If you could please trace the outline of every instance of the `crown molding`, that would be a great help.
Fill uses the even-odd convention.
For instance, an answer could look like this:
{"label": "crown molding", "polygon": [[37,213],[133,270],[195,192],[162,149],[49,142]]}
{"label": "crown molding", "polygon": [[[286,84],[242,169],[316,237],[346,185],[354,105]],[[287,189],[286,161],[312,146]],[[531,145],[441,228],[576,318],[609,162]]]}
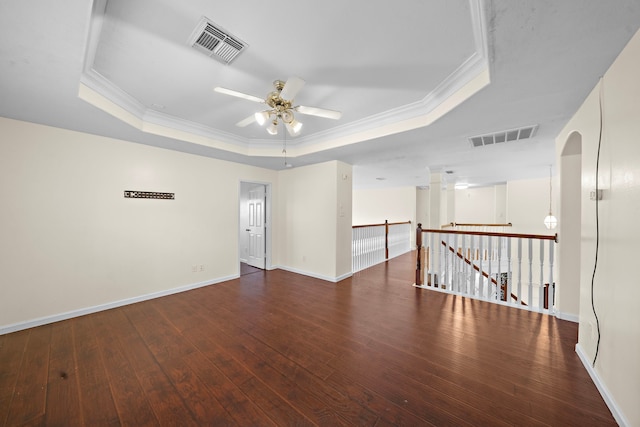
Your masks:
{"label": "crown molding", "polygon": [[[490,83],[488,50],[484,10],[484,0],[470,0],[470,15],[473,32],[475,52],[421,100],[324,131],[287,141],[287,155],[293,158],[388,135],[402,132],[429,125],[463,102]],[[183,119],[148,108],[93,68],[93,62],[98,45],[104,17],[106,0],[95,0],[90,22],[85,54],[83,72],[80,78],[79,97],[95,106],[144,132],[249,156],[280,156],[282,152],[282,141],[275,142],[271,139],[250,139],[217,130],[208,126]]]}

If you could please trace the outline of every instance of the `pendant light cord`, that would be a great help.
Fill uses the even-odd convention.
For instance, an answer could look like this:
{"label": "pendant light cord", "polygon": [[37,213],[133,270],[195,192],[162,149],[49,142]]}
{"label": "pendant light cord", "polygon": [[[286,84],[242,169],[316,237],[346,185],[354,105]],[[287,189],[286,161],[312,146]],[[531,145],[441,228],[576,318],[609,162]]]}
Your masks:
{"label": "pendant light cord", "polygon": [[552,216],[552,166],[551,164],[549,168],[550,170],[550,189],[549,206],[549,216]]}
{"label": "pendant light cord", "polygon": [[284,156],[284,166],[287,167],[287,159],[286,140],[286,134],[287,132],[285,122],[284,124],[284,120],[282,123],[283,127],[283,133],[284,137],[283,142],[283,148],[282,152]]}

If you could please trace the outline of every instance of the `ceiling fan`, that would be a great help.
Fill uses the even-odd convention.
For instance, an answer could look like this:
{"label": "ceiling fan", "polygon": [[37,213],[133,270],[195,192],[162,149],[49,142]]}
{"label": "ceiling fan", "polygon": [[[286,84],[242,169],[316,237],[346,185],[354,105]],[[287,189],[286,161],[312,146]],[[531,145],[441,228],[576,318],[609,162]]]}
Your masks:
{"label": "ceiling fan", "polygon": [[336,120],[341,118],[341,112],[337,111],[314,107],[299,105],[294,105],[294,98],[305,84],[304,80],[298,77],[291,77],[285,82],[278,80],[273,81],[274,89],[272,92],[268,93],[265,99],[233,90],[221,87],[215,87],[214,91],[224,94],[237,97],[259,103],[265,104],[270,108],[257,112],[235,124],[237,127],[244,127],[256,121],[261,127],[268,121],[272,122],[267,128],[267,132],[272,135],[276,135],[279,121],[283,122],[287,130],[291,136],[295,136],[299,134],[303,124],[294,118],[294,111],[302,114],[332,119]]}

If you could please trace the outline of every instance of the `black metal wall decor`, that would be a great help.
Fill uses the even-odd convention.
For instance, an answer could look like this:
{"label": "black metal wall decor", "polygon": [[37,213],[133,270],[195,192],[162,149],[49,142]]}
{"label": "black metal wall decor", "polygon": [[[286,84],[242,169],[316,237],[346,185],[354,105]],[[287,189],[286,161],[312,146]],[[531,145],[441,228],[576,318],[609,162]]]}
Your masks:
{"label": "black metal wall decor", "polygon": [[124,198],[133,198],[154,199],[158,199],[175,200],[175,193],[154,192],[140,191],[124,190]]}

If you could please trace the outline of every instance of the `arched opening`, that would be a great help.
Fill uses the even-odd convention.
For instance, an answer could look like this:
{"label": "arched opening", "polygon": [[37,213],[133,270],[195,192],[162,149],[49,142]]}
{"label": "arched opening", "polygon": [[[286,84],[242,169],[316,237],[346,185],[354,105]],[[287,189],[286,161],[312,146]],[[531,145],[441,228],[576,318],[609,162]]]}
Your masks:
{"label": "arched opening", "polygon": [[582,174],[582,135],[575,130],[569,136],[562,150],[560,158],[560,210],[558,234],[559,268],[558,279],[559,283],[557,304],[560,316],[576,321],[578,320],[580,299],[580,277],[582,192],[581,178]]}

